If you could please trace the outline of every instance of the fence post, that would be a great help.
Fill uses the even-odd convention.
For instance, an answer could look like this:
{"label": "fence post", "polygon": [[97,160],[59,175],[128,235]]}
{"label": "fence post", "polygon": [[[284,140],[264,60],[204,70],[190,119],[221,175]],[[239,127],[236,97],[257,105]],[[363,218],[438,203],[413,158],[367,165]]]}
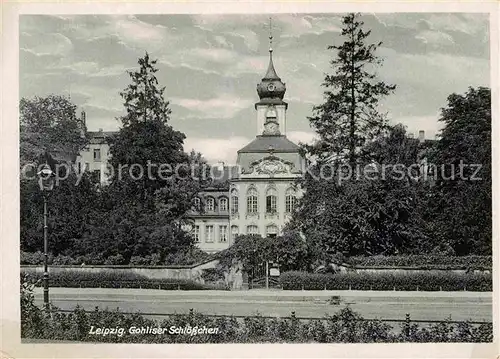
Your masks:
{"label": "fence post", "polygon": [[410,335],[410,321],[411,323],[410,314],[408,313],[406,313],[405,324],[405,336],[408,338]]}

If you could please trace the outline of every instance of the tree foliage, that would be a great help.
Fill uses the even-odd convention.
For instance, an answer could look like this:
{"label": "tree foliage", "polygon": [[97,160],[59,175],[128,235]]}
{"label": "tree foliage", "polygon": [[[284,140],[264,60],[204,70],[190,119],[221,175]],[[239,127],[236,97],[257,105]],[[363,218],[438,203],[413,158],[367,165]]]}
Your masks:
{"label": "tree foliage", "polygon": [[460,255],[472,253],[479,254],[491,254],[492,246],[492,195],[491,150],[491,93],[489,88],[480,87],[476,89],[471,88],[464,94],[451,94],[448,98],[447,106],[442,109],[440,120],[444,126],[435,150],[430,156],[430,161],[437,166],[437,181],[432,190],[426,217],[429,222],[430,230],[439,242],[444,243],[453,248],[456,253]]}
{"label": "tree foliage", "polygon": [[350,163],[355,163],[360,148],[370,139],[379,134],[385,129],[386,123],[385,115],[379,112],[377,107],[380,99],[394,91],[395,86],[376,80],[374,68],[382,63],[381,59],[376,56],[375,52],[382,43],[372,44],[367,44],[366,40],[372,31],[363,31],[363,23],[359,18],[360,14],[350,13],[343,18],[343,27],[341,35],[346,39],[341,45],[331,45],[327,48],[336,52],[336,56],[331,61],[333,73],[326,75],[322,85],[326,89],[324,93],[325,102],[315,107],[313,116],[309,117],[309,121],[318,134],[320,139],[317,144],[308,148],[309,153],[317,156],[319,160],[348,159]]}
{"label": "tree foliage", "polygon": [[46,150],[53,154],[58,153],[62,154],[77,155],[88,142],[85,124],[82,119],[77,117],[76,112],[76,106],[66,97],[55,95],[50,95],[46,97],[35,97],[32,99],[21,98],[20,103],[20,150],[21,166],[29,162],[36,161],[41,153]]}
{"label": "tree foliage", "polygon": [[236,238],[235,242],[232,246],[218,254],[221,268],[228,268],[237,263],[241,263],[245,271],[250,272],[254,269],[259,267],[266,262],[271,262],[279,265],[280,270],[307,270],[309,261],[307,247],[305,242],[298,232],[290,230],[281,236],[273,238],[256,235],[241,235]]}
{"label": "tree foliage", "polygon": [[[110,164],[114,171],[110,185],[102,189],[101,200],[102,218],[89,225],[90,229],[83,242],[87,248],[95,245],[103,255],[121,254],[123,258],[117,260],[127,262],[133,257],[150,255],[155,252],[160,255],[159,261],[163,262],[167,256],[177,251],[189,249],[193,245],[191,236],[183,230],[182,225],[186,220],[186,213],[193,207],[193,200],[200,188],[200,183],[191,176],[190,167],[192,160],[183,150],[184,134],[173,129],[168,123],[170,112],[168,101],[163,98],[164,88],[159,88],[155,74],[157,69],[147,53],[144,57],[139,59],[139,70],[130,72],[131,84],[121,93],[127,114],[121,118],[122,128],[110,141]],[[103,218],[108,225],[101,226]]]}

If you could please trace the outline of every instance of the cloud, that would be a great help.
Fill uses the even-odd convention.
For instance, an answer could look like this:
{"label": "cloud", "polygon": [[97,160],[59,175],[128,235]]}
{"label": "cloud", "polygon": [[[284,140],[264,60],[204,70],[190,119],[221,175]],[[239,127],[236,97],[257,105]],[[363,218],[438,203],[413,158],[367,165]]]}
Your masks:
{"label": "cloud", "polygon": [[391,121],[391,123],[396,124],[400,123],[406,126],[407,132],[408,133],[414,134],[415,137],[418,137],[419,131],[424,130],[426,139],[434,139],[437,133],[442,129],[443,125],[436,120],[440,117],[437,113],[433,115],[421,116],[411,116],[399,117]]}
{"label": "cloud", "polygon": [[437,86],[442,89],[449,87],[459,89],[462,87],[466,90],[468,86],[489,85],[488,60],[475,57],[459,56],[435,52],[431,51],[424,54],[419,54],[397,53],[395,50],[387,48],[379,48],[379,52],[385,59],[383,67],[379,70],[383,79],[396,84],[403,83],[407,85],[411,84],[428,87]]}
{"label": "cloud", "polygon": [[330,16],[326,17],[305,15],[286,15],[277,17],[278,26],[282,27],[280,36],[284,38],[290,37],[293,38],[308,34],[319,35],[328,32],[341,32],[341,18],[338,16]]}
{"label": "cloud", "polygon": [[192,137],[188,136],[185,140],[184,149],[187,153],[192,149],[203,154],[209,163],[214,164],[221,160],[226,164],[236,164],[237,151],[242,148],[252,140],[248,138],[240,136],[235,136],[227,138],[208,138]]}
{"label": "cloud", "polygon": [[24,35],[24,38],[20,45],[21,49],[32,53],[37,56],[42,56],[47,55],[63,57],[67,55],[73,48],[73,44],[71,40],[67,37],[60,33],[48,33],[43,36],[43,40],[38,37],[32,36],[28,36]]}
{"label": "cloud", "polygon": [[470,35],[474,35],[488,30],[488,15],[476,13],[474,14],[462,14],[442,13],[444,14],[432,13],[427,14],[415,13],[402,14],[394,13],[377,13],[373,14],[379,23],[387,27],[401,27],[409,29],[421,30],[450,31],[462,32]]}
{"label": "cloud", "polygon": [[415,37],[416,39],[421,41],[424,43],[436,48],[443,46],[449,45],[453,45],[454,43],[453,37],[450,35],[440,31],[435,31],[428,30],[418,33]]}
{"label": "cloud", "polygon": [[71,93],[87,99],[85,102],[80,104],[81,106],[86,107],[91,107],[105,111],[110,112],[114,112],[118,114],[124,111],[123,101],[119,94],[119,91],[109,91],[109,89],[105,87],[98,86],[84,85],[80,85],[76,85],[71,87]]}
{"label": "cloud", "polygon": [[231,94],[223,94],[218,97],[205,100],[186,98],[179,98],[175,97],[171,98],[171,104],[179,106],[192,111],[193,117],[203,118],[230,119],[234,117],[239,111],[249,107],[253,102],[249,99],[244,99]]}
{"label": "cloud", "polygon": [[303,131],[289,131],[291,132],[287,132],[287,137],[293,142],[297,143],[312,144],[315,140],[319,139],[318,138],[317,134],[313,132]]}

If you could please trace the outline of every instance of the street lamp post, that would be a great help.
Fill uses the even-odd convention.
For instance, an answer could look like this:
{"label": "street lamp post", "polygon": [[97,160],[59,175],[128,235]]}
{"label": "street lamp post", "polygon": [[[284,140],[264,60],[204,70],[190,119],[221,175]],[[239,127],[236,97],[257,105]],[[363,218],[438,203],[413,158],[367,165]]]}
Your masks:
{"label": "street lamp post", "polygon": [[44,156],[45,162],[40,171],[38,172],[40,189],[43,193],[44,217],[43,221],[44,249],[44,262],[43,285],[44,287],[43,292],[44,306],[46,311],[49,312],[49,284],[48,261],[48,225],[47,221],[48,213],[48,206],[47,201],[49,192],[53,189],[55,172],[51,169],[53,161],[48,152],[45,152]]}

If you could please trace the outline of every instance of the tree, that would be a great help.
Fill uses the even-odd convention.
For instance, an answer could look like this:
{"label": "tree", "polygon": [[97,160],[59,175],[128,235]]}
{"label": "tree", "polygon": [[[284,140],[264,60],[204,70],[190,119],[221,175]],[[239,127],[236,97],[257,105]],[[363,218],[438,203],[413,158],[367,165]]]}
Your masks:
{"label": "tree", "polygon": [[473,253],[491,255],[492,247],[492,189],[491,166],[491,93],[489,88],[480,87],[476,89],[471,88],[464,94],[451,94],[448,98],[447,106],[442,109],[440,120],[444,126],[435,150],[430,157],[430,161],[437,166],[437,181],[429,199],[427,217],[433,234],[439,243],[443,243],[453,248],[456,254],[461,255]]}
{"label": "tree", "polygon": [[396,87],[377,80],[373,69],[382,63],[381,59],[375,56],[375,51],[382,43],[366,45],[365,41],[371,32],[362,29],[364,23],[358,19],[360,15],[351,13],[343,18],[343,27],[341,35],[347,39],[339,46],[334,45],[328,46],[329,50],[337,51],[336,57],[330,61],[334,72],[326,75],[322,85],[327,89],[324,93],[325,103],[314,107],[314,114],[309,119],[311,125],[319,135],[319,140],[316,145],[308,147],[310,154],[318,157],[318,161],[330,161],[334,159],[347,159],[351,165],[356,163],[359,148],[363,146],[367,140],[381,133],[385,129],[386,123],[385,114],[380,113],[377,108],[380,99],[394,91]]}
{"label": "tree", "polygon": [[160,253],[163,260],[167,255],[180,249],[192,246],[192,238],[182,230],[182,225],[186,218],[185,214],[193,207],[194,198],[200,188],[200,183],[192,177],[190,165],[193,160],[183,150],[184,134],[173,129],[168,123],[170,114],[169,103],[163,98],[164,88],[159,88],[155,74],[157,70],[155,60],[150,60],[148,53],[138,61],[140,67],[138,71],[129,72],[131,83],[121,94],[127,114],[121,118],[122,128],[110,141],[110,165],[115,170],[109,187],[103,189],[104,203],[103,215],[109,225],[105,228],[96,224],[86,238],[89,245],[100,240],[108,244],[103,250],[107,255],[122,253],[125,263],[132,257]]}
{"label": "tree", "polygon": [[[20,99],[20,161],[21,167],[29,163],[37,164],[40,155],[46,150],[54,156],[58,162],[69,164],[88,142],[84,120],[76,116],[76,106],[66,97],[55,95],[51,95],[47,97],[35,97],[31,99]],[[60,167],[61,180],[57,184],[48,199],[49,219],[49,249],[55,255],[68,251],[82,236],[87,218],[92,210],[96,196],[95,185],[87,176],[83,176],[76,187],[77,176],[71,165],[68,173],[64,173],[68,168]],[[43,249],[43,199],[34,170],[30,170],[22,173],[20,180],[20,239],[21,249],[34,252]]]}
{"label": "tree", "polygon": [[[308,189],[301,200],[297,209],[292,218],[291,228],[301,231],[306,237],[309,250],[314,258],[324,261],[328,261],[339,252],[345,256],[382,254],[387,255],[407,253],[417,250],[419,243],[428,241],[428,237],[423,228],[421,216],[418,210],[425,199],[424,183],[419,179],[420,171],[409,166],[418,162],[419,150],[418,140],[407,138],[405,128],[398,125],[389,128],[389,133],[367,144],[361,149],[359,162],[361,171],[359,176],[354,172],[350,178],[341,179],[341,177],[321,178],[306,177]],[[408,173],[407,169],[414,170]]]}
{"label": "tree", "polygon": [[128,72],[133,82],[120,94],[125,101],[124,105],[127,111],[127,115],[121,118],[122,122],[124,126],[130,125],[139,122],[158,121],[165,124],[168,122],[171,111],[169,107],[169,102],[164,99],[164,93],[165,87],[158,88],[158,81],[155,74],[158,70],[155,66],[158,60],[150,60],[148,52],[143,58],[139,58],[138,63],[140,67],[139,71],[132,72]]}
{"label": "tree", "polygon": [[58,154],[73,156],[79,153],[88,142],[84,120],[76,116],[76,105],[72,104],[69,99],[62,96],[55,95],[51,95],[47,97],[35,97],[32,99],[21,98],[20,103],[20,150],[21,166],[29,162],[33,162],[37,160],[39,155],[46,150],[54,155]]}

